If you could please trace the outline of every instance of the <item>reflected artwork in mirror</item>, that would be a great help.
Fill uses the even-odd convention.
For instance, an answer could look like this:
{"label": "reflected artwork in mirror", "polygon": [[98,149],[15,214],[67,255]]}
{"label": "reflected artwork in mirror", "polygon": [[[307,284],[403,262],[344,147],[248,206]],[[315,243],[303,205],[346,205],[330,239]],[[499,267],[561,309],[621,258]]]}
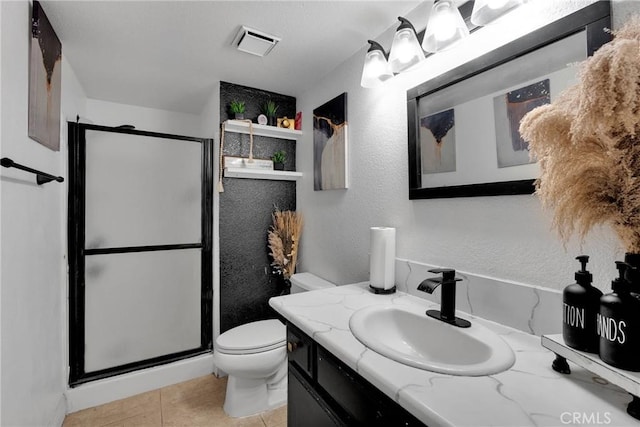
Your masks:
{"label": "reflected artwork in mirror", "polygon": [[539,106],[552,102],[562,91],[575,83],[578,69],[575,65],[610,40],[610,2],[602,1],[590,5],[407,91],[409,170],[409,199],[420,199],[526,194],[533,194],[539,171],[537,163],[529,157],[528,147],[519,134],[519,122],[526,113]]}

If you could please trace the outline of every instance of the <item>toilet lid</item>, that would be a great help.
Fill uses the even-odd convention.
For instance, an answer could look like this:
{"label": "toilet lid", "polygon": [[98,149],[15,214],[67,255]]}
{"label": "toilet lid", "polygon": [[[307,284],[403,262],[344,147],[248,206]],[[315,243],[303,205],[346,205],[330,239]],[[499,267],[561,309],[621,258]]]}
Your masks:
{"label": "toilet lid", "polygon": [[266,351],[283,346],[286,340],[286,326],[279,321],[275,319],[269,320],[261,320],[238,326],[227,331],[220,335],[216,340],[215,345],[215,349],[221,352],[230,354],[253,353]]}

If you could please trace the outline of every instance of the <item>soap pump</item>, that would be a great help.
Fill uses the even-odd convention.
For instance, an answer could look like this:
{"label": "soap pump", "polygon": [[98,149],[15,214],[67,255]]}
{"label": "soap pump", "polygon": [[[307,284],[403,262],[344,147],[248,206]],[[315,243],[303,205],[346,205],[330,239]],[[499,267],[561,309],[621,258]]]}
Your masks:
{"label": "soap pump", "polygon": [[586,254],[575,258],[581,263],[581,269],[575,273],[576,283],[568,286],[563,290],[563,337],[566,344],[570,347],[583,351],[598,353],[599,349],[599,338],[596,327],[596,321],[600,306],[601,291],[591,285],[592,281],[592,275],[586,268],[589,258]]}
{"label": "soap pump", "polygon": [[616,266],[620,276],[612,281],[612,292],[603,296],[600,301],[600,309],[597,319],[597,328],[599,336],[599,356],[605,363],[618,368],[633,371],[640,371],[640,301],[635,294],[630,293],[632,285],[630,279],[637,275],[636,269],[627,263],[616,261]]}

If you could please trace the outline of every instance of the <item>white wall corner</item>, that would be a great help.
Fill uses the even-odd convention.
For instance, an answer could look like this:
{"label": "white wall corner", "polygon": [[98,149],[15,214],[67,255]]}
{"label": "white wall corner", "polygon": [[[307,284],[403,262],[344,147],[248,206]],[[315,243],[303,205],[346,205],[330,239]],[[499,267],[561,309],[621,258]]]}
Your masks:
{"label": "white wall corner", "polygon": [[53,414],[50,422],[48,423],[48,427],[59,427],[63,424],[65,417],[67,413],[67,401],[66,397],[63,393],[60,397]]}

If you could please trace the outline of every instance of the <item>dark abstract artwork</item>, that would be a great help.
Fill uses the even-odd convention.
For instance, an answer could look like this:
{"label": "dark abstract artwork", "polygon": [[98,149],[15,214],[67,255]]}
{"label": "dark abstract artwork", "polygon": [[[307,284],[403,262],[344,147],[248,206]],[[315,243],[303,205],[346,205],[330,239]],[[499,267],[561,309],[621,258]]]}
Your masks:
{"label": "dark abstract artwork", "polygon": [[455,117],[453,108],[448,110],[420,118],[420,130],[422,173],[426,174],[456,171]]}
{"label": "dark abstract artwork", "polygon": [[314,184],[314,190],[321,190],[344,189],[348,188],[347,127],[347,93],[343,93],[319,107],[313,110]]}
{"label": "dark abstract artwork", "polygon": [[61,43],[38,1],[33,1],[33,7],[31,29],[30,51],[29,102],[28,134],[30,138],[55,151],[59,151],[60,139],[61,81],[62,53]]}
{"label": "dark abstract artwork", "polygon": [[496,136],[497,158],[499,168],[534,163],[529,156],[528,144],[520,137],[519,128],[521,119],[530,111],[539,106],[550,103],[550,80],[546,79],[535,83],[509,92],[503,95],[494,98],[494,105]]}

